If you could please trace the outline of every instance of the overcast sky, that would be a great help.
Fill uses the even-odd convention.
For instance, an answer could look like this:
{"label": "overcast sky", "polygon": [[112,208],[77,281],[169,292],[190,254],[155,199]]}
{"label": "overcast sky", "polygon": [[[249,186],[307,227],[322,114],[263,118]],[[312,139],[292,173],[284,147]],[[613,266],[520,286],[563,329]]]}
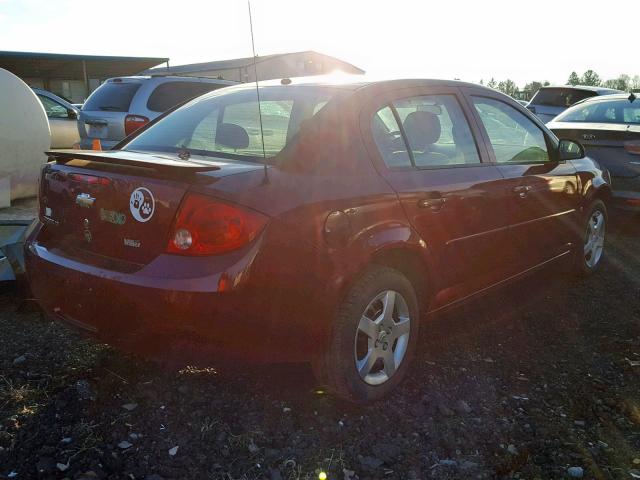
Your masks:
{"label": "overcast sky", "polygon": [[[458,78],[469,81],[512,78],[520,87],[532,80],[564,83],[573,69],[580,73],[592,68],[604,79],[617,77],[620,73],[640,74],[640,65],[635,54],[634,33],[623,23],[625,6],[621,8],[621,16],[602,15],[602,1],[574,0],[501,1],[497,0],[384,0],[252,0],[256,53],[260,55],[311,49],[347,60],[376,76],[397,77]],[[0,0],[0,50],[110,55],[169,57],[171,65],[251,56],[251,48],[246,0],[173,1],[109,0]]]}

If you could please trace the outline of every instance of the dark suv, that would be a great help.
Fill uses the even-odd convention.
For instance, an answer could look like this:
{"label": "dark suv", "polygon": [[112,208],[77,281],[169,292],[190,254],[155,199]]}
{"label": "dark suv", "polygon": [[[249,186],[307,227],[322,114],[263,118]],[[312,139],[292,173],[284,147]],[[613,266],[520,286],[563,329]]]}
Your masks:
{"label": "dark suv", "polygon": [[624,93],[619,90],[601,87],[585,86],[547,86],[539,89],[534,95],[531,100],[526,106],[530,111],[534,113],[545,123],[551,121],[558,115],[574,104],[585,99],[598,96]]}
{"label": "dark suv", "polygon": [[187,103],[107,152],[57,151],[42,171],[40,222],[26,242],[27,269],[34,294],[46,312],[126,348],[185,346],[219,350],[268,361],[311,361],[319,379],[344,398],[359,402],[378,399],[397,386],[416,350],[420,319],[544,266],[565,263],[581,275],[595,271],[602,260],[610,189],[606,176],[576,142],[560,141],[536,118],[511,98],[490,89],[457,81],[403,80],[369,83],[360,78],[351,83],[291,79],[261,85],[258,106],[255,85],[244,85],[213,92]]}

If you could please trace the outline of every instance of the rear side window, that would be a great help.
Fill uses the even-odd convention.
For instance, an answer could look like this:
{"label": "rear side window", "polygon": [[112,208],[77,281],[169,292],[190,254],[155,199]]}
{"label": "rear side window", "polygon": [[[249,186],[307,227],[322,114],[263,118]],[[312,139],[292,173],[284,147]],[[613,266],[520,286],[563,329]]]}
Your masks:
{"label": "rear side window", "polygon": [[216,157],[239,158],[255,161],[263,161],[262,138],[260,124],[261,115],[266,157],[274,157],[295,138],[303,122],[312,120],[331,98],[346,96],[350,93],[329,88],[310,88],[267,87],[260,89],[260,115],[258,107],[255,88],[221,90],[195,100],[179,108],[132,140],[125,148],[130,150],[176,152],[186,149],[193,154]]}
{"label": "rear side window", "polygon": [[530,105],[540,105],[566,108],[581,100],[595,96],[598,96],[596,92],[584,90],[567,88],[541,88],[530,101]]}
{"label": "rear side window", "polygon": [[584,104],[574,106],[558,116],[557,121],[568,122],[612,123],[629,124],[640,124],[640,102],[631,102],[627,99],[614,101],[591,101]]}
{"label": "rear side window", "polygon": [[518,110],[503,102],[493,99],[481,97],[472,97],[474,105],[485,128],[495,155],[496,162],[503,163],[544,162],[549,160],[546,141],[544,134],[536,124]]}
{"label": "rear side window", "polygon": [[[430,167],[480,163],[477,148],[467,121],[459,104],[454,95],[430,95],[403,99],[394,102],[392,106],[387,106],[378,111],[374,117],[372,125],[374,137],[388,167],[411,166],[411,158],[415,167]],[[402,130],[411,150],[408,153],[392,108],[396,111],[398,117],[402,124]]]}
{"label": "rear side window", "polygon": [[140,87],[141,83],[111,82],[107,82],[94,91],[83,106],[83,110],[88,111],[101,111],[128,112],[133,97]]}
{"label": "rear side window", "polygon": [[182,102],[220,88],[224,86],[212,83],[198,82],[188,82],[182,81],[180,82],[166,82],[156,87],[150,96],[147,102],[147,108],[152,111],[159,112],[163,112]]}

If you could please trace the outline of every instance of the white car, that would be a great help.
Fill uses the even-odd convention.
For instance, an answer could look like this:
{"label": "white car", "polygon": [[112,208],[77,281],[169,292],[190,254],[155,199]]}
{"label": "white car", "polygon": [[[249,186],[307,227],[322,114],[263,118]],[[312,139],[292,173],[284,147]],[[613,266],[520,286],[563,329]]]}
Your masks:
{"label": "white car", "polygon": [[77,124],[77,119],[79,115],[79,110],[70,103],[49,91],[37,88],[32,89],[43,105],[49,122],[51,133],[51,148],[58,149],[63,149],[72,148],[74,144],[78,144],[80,140]]}

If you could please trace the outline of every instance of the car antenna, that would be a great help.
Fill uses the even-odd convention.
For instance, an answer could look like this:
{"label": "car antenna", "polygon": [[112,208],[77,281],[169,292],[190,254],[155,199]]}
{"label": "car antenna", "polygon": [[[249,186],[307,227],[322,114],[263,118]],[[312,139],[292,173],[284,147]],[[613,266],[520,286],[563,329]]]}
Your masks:
{"label": "car antenna", "polygon": [[259,87],[259,82],[257,72],[257,67],[254,38],[252,22],[252,17],[250,0],[247,0],[249,17],[251,39],[253,58],[253,65],[255,80],[259,119],[261,140],[264,168],[264,179],[263,184],[269,183],[268,174],[268,169],[266,161],[266,153],[265,149],[263,125],[261,111],[261,107]]}

